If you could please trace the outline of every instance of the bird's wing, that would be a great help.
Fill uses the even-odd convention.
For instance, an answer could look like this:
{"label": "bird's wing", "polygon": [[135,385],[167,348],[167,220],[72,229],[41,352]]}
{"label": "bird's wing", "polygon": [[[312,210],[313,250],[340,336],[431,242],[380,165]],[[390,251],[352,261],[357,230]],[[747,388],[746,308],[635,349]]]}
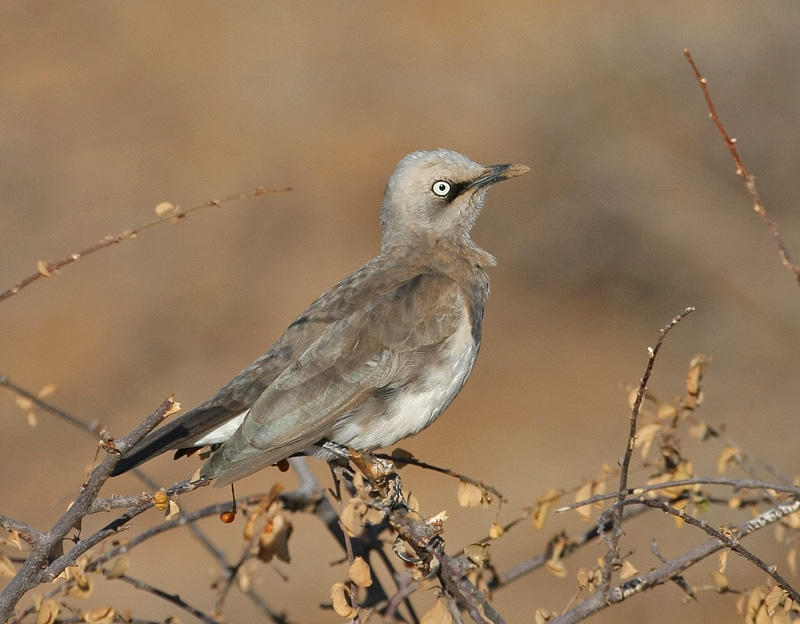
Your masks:
{"label": "bird's wing", "polygon": [[352,297],[351,302],[368,301],[360,310],[335,298],[336,305],[347,309],[332,310],[326,304],[309,310],[303,321],[313,324],[317,316],[329,319],[336,316],[294,362],[280,373],[254,404],[239,429],[204,466],[201,473],[205,478],[217,477],[219,485],[231,482],[301,451],[329,435],[338,419],[362,405],[379,391],[383,392],[398,388],[413,380],[422,366],[425,353],[438,347],[454,333],[463,319],[464,299],[460,287],[450,278],[440,273],[425,272],[414,275],[399,284],[392,284],[370,297]]}

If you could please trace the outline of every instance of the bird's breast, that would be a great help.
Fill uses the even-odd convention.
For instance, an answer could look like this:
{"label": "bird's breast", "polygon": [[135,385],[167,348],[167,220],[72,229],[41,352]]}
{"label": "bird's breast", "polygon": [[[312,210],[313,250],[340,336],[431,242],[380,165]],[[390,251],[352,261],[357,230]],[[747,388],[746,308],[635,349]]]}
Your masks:
{"label": "bird's breast", "polygon": [[369,450],[389,446],[406,437],[417,433],[428,426],[447,408],[463,387],[473,369],[480,345],[480,332],[475,332],[469,314],[463,314],[458,328],[427,361],[413,381],[393,391],[384,398],[370,402],[340,422],[331,437],[332,441],[361,450]]}

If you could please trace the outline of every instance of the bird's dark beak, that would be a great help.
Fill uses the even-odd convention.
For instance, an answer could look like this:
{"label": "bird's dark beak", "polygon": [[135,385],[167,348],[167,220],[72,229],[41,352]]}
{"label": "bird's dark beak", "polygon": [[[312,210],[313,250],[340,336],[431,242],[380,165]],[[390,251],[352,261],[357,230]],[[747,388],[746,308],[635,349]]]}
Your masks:
{"label": "bird's dark beak", "polygon": [[530,170],[528,166],[517,164],[502,164],[487,167],[488,172],[475,180],[468,186],[468,189],[476,189],[489,186],[501,181],[524,174]]}

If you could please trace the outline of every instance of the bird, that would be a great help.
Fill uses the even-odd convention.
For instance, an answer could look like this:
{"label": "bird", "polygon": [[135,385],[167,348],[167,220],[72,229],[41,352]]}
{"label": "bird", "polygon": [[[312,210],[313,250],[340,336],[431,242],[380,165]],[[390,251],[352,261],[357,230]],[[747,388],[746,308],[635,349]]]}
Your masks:
{"label": "bird", "polygon": [[525,165],[511,164],[484,166],[455,151],[440,149],[415,151],[402,159],[388,181],[381,206],[382,245],[380,254],[327,291],[292,322],[277,342],[205,403],[154,430],[120,459],[112,474],[121,474],[166,451],[176,450],[176,457],[210,446],[213,452],[198,472],[201,479],[223,486],[295,455],[313,455],[330,460],[346,448],[364,452],[387,447],[430,426],[451,403],[470,377],[480,346],[485,304],[489,291],[488,268],[496,265],[494,257],[476,245],[469,235],[493,184],[529,172]]}

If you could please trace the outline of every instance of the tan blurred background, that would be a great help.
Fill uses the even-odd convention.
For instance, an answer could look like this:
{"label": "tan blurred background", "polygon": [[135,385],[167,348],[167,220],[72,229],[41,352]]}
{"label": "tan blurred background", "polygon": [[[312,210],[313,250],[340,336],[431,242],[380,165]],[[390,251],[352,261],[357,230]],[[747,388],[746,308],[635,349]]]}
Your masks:
{"label": "tan blurred background", "polygon": [[[379,206],[385,182],[400,158],[414,149],[448,147],[486,164],[515,161],[531,166],[531,173],[493,189],[473,238],[498,258],[486,319],[483,349],[471,381],[447,414],[430,429],[401,445],[423,458],[493,483],[510,498],[501,518],[507,521],[551,487],[573,487],[623,453],[628,407],[619,382],[637,383],[660,327],[688,304],[699,309],[669,337],[651,387],[666,400],[681,391],[689,358],[702,351],[717,358],[707,375],[705,417],[790,474],[797,473],[799,292],[754,213],[681,51],[688,46],[710,81],[717,105],[790,248],[800,257],[800,11],[794,2],[403,2],[53,2],[5,0],[0,9],[0,291],[35,271],[37,260],[57,261],[104,237],[151,219],[155,204],[169,200],[184,207],[261,185],[295,191],[205,210],[85,259],[0,305],[0,371],[33,390],[56,383],[55,403],[88,420],[98,419],[122,436],[171,393],[188,408],[204,400],[265,349],[309,302],[379,251]],[[1,393],[0,512],[47,529],[73,497],[94,455],[94,441],[45,415],[33,430],[9,393]],[[341,554],[314,519],[295,518],[292,565],[261,569],[255,584],[266,600],[298,622],[337,622],[340,618],[317,609],[344,568],[328,565]],[[131,572],[210,611],[214,564],[194,542],[176,533],[134,556]],[[595,622],[727,622],[735,619],[733,597],[704,593],[698,603],[682,606],[680,590],[671,585],[596,617]],[[495,512],[457,509],[454,481],[408,469],[404,478],[427,512],[448,511],[447,544],[461,545],[484,536]],[[497,607],[512,622],[530,621],[534,608],[563,609],[574,591],[578,561],[568,563],[570,578],[559,582],[542,570],[497,594]],[[542,551],[554,531],[581,528],[573,519],[555,518],[539,533],[528,523],[496,545],[495,564],[501,570]],[[628,530],[645,538],[635,561],[643,571],[658,564],[645,545],[658,534],[666,557],[682,553],[669,520],[651,515]],[[139,617],[189,616],[109,582],[92,601],[134,607]],[[148,468],[164,484],[188,477],[197,466],[163,458]],[[240,493],[268,489],[276,479],[292,487],[292,476],[266,472],[242,482]],[[210,521],[206,526],[236,557],[242,521],[231,529]],[[234,594],[228,602],[228,622],[253,620],[253,607]],[[763,578],[735,561],[730,574],[738,589],[751,587]],[[188,509],[225,498],[225,492],[207,491],[182,500]],[[108,484],[106,492],[137,493],[142,486],[127,476]],[[768,535],[750,543],[782,565]],[[694,584],[707,583],[713,562],[690,573]],[[702,470],[711,474],[717,450],[708,447]],[[133,533],[160,520],[152,513],[136,521]],[[684,529],[685,546],[704,540]],[[435,599],[428,594],[417,602],[422,613]],[[584,556],[584,565],[602,552],[598,546]]]}

